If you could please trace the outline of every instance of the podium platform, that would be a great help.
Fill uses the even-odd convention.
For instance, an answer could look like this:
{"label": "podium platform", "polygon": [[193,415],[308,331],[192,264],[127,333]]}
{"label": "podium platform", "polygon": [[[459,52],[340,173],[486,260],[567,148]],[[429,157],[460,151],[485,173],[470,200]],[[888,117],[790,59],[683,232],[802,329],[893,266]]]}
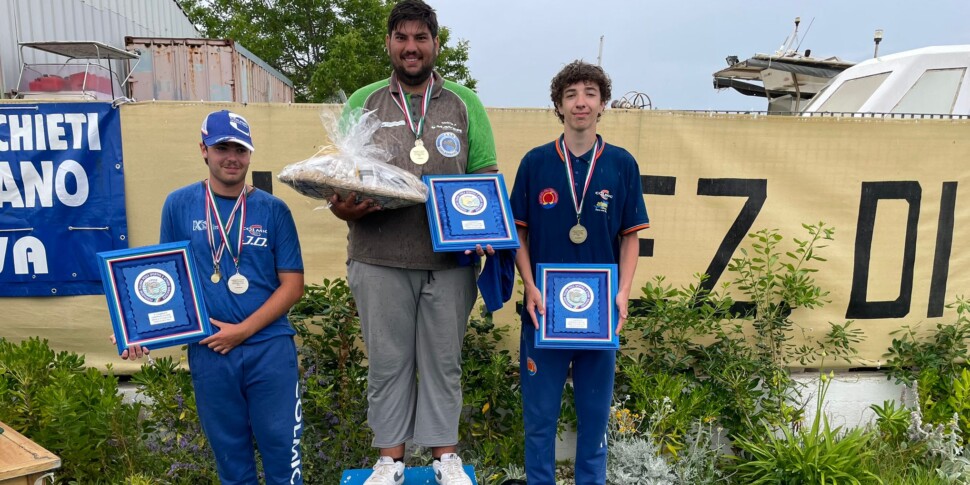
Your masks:
{"label": "podium platform", "polygon": [[[404,485],[437,485],[432,467],[427,466],[425,467],[407,467],[405,470],[405,476]],[[345,470],[341,479],[340,485],[361,485],[369,477],[373,470],[368,468],[368,469]],[[472,465],[463,465],[465,472],[470,478],[473,485],[477,485],[474,469]]]}

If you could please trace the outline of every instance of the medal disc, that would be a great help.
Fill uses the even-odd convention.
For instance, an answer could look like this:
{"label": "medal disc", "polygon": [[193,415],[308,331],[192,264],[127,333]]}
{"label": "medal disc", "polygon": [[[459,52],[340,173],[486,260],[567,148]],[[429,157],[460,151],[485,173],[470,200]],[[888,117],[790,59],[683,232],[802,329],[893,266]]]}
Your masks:
{"label": "medal disc", "polygon": [[422,140],[418,139],[415,142],[415,146],[411,150],[409,155],[412,162],[416,164],[421,165],[425,164],[429,159],[430,155],[428,151],[424,146]]}
{"label": "medal disc", "polygon": [[235,294],[241,294],[245,293],[248,289],[249,285],[248,279],[244,276],[239,273],[237,273],[228,279],[228,286],[230,291]]}
{"label": "medal disc", "polygon": [[219,271],[215,271],[210,277],[210,281],[215,284],[217,284],[221,281],[221,277]]}
{"label": "medal disc", "polygon": [[587,231],[585,227],[579,224],[577,224],[570,229],[569,234],[569,238],[573,243],[577,244],[581,244],[586,240],[587,236]]}

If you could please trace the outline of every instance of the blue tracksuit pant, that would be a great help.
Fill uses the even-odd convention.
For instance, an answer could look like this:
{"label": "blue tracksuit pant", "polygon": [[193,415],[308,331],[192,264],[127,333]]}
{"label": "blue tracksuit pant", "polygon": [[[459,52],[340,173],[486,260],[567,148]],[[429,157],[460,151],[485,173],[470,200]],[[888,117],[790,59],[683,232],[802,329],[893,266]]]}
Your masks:
{"label": "blue tracksuit pant", "polygon": [[296,351],[292,336],[278,336],[259,342],[240,345],[224,356],[200,344],[189,345],[188,357],[201,424],[215,456],[218,474],[222,485],[258,485],[253,440],[254,436],[260,453],[267,484],[303,484],[300,445],[303,428]]}
{"label": "blue tracksuit pant", "polygon": [[526,468],[528,485],[555,485],[555,449],[558,419],[560,414],[563,390],[570,364],[573,369],[573,384],[578,422],[577,447],[575,457],[575,484],[580,485],[602,485],[606,483],[607,429],[613,390],[615,366],[615,350],[536,349],[534,345],[535,331],[530,318],[523,322],[520,344],[520,373],[524,413]]}

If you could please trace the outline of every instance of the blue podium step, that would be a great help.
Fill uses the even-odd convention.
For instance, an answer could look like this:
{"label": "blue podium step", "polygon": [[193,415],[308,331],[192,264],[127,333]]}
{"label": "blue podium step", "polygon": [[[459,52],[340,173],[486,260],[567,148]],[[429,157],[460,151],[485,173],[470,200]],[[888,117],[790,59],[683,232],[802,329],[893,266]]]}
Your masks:
{"label": "blue podium step", "polygon": [[[408,467],[405,471],[405,485],[436,485],[434,474],[432,467],[427,466],[425,467]],[[373,469],[356,469],[354,470],[345,470],[341,479],[340,485],[361,485],[370,475]],[[466,473],[470,478],[473,485],[477,485],[474,469],[472,465],[464,465],[464,469]]]}

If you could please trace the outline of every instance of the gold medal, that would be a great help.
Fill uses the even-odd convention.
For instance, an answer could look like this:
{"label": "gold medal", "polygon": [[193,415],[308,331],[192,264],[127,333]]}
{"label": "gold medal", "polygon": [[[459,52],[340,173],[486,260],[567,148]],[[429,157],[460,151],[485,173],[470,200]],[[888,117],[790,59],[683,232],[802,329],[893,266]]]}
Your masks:
{"label": "gold medal", "polygon": [[210,277],[210,281],[214,284],[218,284],[221,280],[221,276],[217,266],[213,273]]}
{"label": "gold medal", "polygon": [[576,224],[575,226],[571,227],[569,233],[569,237],[570,241],[576,244],[580,244],[584,242],[587,238],[587,231],[585,227],[580,224]]}
{"label": "gold medal", "polygon": [[424,146],[423,141],[419,139],[415,139],[415,146],[411,149],[410,154],[410,158],[413,163],[420,165],[422,165],[428,162],[430,155],[428,151]]}

